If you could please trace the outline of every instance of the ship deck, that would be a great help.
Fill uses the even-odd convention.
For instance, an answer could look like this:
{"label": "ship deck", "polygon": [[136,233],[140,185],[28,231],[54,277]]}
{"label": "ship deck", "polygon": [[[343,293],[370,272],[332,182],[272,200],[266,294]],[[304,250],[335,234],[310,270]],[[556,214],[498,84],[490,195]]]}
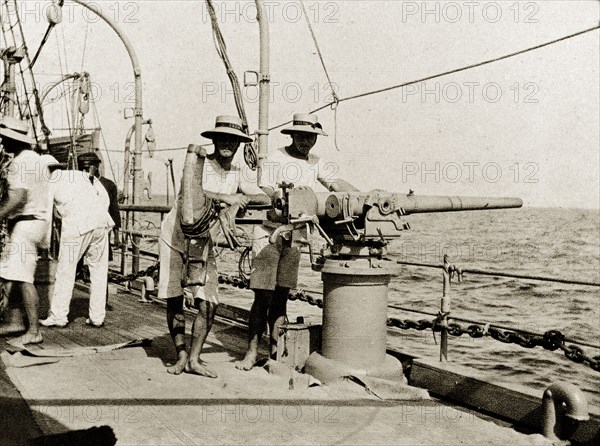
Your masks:
{"label": "ship deck", "polygon": [[[101,329],[87,327],[84,322],[87,310],[87,292],[77,288],[71,307],[71,324],[66,328],[43,328],[44,343],[30,350],[64,353],[81,352],[83,348],[104,346],[144,339],[152,340],[151,344],[56,359],[54,363],[22,367],[2,365],[0,373],[2,424],[1,444],[22,444],[36,437],[86,429],[96,426],[109,426],[121,445],[262,444],[408,444],[413,445],[452,444],[544,444],[543,436],[519,433],[509,426],[469,410],[435,400],[419,401],[380,400],[352,382],[310,387],[302,377],[269,373],[265,368],[257,367],[248,373],[236,370],[232,362],[242,356],[245,346],[246,330],[244,326],[218,317],[207,341],[203,358],[220,376],[215,380],[188,374],[172,376],[164,368],[176,358],[166,326],[164,305],[137,303],[137,297],[111,284],[107,324]],[[2,350],[7,347],[6,339],[0,338]],[[189,333],[192,315],[188,315],[187,329]],[[3,359],[6,364],[8,352],[3,352]]]}

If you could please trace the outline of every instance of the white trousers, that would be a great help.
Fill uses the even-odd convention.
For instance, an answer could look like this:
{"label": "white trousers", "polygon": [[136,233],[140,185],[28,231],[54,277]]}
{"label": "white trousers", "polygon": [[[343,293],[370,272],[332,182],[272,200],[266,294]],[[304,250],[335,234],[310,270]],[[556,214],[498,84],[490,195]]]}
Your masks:
{"label": "white trousers", "polygon": [[105,315],[106,298],[108,275],[108,228],[99,228],[79,236],[61,236],[58,261],[56,272],[54,290],[50,305],[50,314],[58,323],[66,323],[73,292],[77,263],[83,256],[89,268],[91,285],[90,290],[89,317],[94,324],[104,323]]}

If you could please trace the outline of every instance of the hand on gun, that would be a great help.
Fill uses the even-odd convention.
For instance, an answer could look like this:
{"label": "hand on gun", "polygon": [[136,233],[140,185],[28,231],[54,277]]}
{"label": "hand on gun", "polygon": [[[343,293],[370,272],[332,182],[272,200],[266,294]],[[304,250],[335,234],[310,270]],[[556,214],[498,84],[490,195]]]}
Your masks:
{"label": "hand on gun", "polygon": [[[221,201],[230,206],[231,207],[236,207],[239,209],[243,209],[249,204],[249,199],[246,195],[237,193],[239,194],[235,194],[223,197]],[[235,213],[234,216],[235,218]]]}

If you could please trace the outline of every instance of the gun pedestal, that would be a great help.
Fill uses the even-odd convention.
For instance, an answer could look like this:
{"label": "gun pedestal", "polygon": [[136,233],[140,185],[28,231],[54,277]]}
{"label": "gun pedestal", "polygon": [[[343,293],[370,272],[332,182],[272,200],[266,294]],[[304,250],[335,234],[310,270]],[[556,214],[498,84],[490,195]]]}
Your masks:
{"label": "gun pedestal", "polygon": [[393,273],[392,262],[384,260],[388,241],[399,236],[410,227],[402,218],[408,214],[522,207],[522,200],[515,198],[416,196],[392,193],[384,191],[331,193],[317,194],[309,190],[296,190],[284,183],[282,196],[277,200],[271,215],[284,224],[276,233],[291,231],[299,225],[312,225],[327,240],[329,248],[321,253],[320,261],[312,264],[321,266],[324,295],[323,304],[322,353],[312,353],[305,364],[305,370],[320,380],[325,381],[348,375],[366,375],[403,381],[401,362],[386,354],[388,286]]}
{"label": "gun pedestal", "polygon": [[332,369],[345,370],[344,374],[356,374],[383,377],[392,377],[403,380],[401,362],[386,354],[388,287],[393,271],[390,262],[366,259],[348,261],[327,259],[323,268],[322,275],[324,296],[323,305],[322,349],[321,354],[325,361],[314,353],[308,360],[306,366],[308,372],[322,381],[326,381]]}

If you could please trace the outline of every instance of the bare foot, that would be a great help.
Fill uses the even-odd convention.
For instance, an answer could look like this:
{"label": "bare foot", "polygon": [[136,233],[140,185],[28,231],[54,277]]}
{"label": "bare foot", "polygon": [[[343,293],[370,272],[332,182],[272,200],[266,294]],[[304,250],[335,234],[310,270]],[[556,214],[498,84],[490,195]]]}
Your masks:
{"label": "bare foot", "polygon": [[188,360],[188,356],[187,352],[183,351],[181,351],[178,355],[178,359],[177,361],[174,365],[167,368],[167,372],[170,374],[177,375],[181,374],[184,370],[186,366],[186,364]]}
{"label": "bare foot", "polygon": [[43,342],[43,338],[41,333],[40,332],[34,333],[29,333],[29,332],[24,334],[20,339],[19,337],[19,342],[24,345],[27,344],[38,344]]}
{"label": "bare foot", "polygon": [[244,359],[240,361],[236,361],[235,364],[236,369],[245,371],[249,371],[250,370],[256,365],[257,361],[257,355],[252,353],[248,352],[244,358]]}
{"label": "bare foot", "polygon": [[185,372],[188,373],[195,374],[211,378],[217,378],[218,376],[217,374],[203,365],[199,362],[189,360],[185,366]]}

